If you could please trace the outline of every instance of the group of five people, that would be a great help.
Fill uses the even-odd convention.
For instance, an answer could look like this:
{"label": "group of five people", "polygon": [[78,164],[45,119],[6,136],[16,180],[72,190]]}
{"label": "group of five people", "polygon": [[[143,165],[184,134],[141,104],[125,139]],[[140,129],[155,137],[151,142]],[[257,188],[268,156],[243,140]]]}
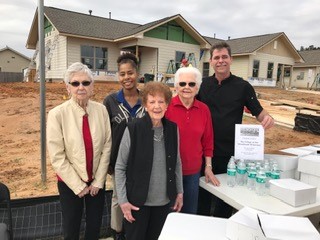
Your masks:
{"label": "group of five people", "polygon": [[[243,110],[246,106],[266,130],[272,127],[275,121],[261,106],[251,85],[246,81],[230,73],[230,66],[232,62],[230,46],[224,42],[212,46],[210,53],[210,62],[215,72],[213,76],[201,80],[201,73],[195,67],[182,67],[176,72],[174,85],[177,95],[172,98],[172,92],[168,86],[159,82],[148,82],[142,90],[138,90],[138,60],[133,53],[124,53],[117,59],[119,84],[123,87],[117,92],[107,95],[102,104],[89,100],[93,93],[93,76],[87,66],[81,63],[74,63],[68,69],[65,76],[66,87],[70,96],[69,100],[49,111],[47,125],[47,142],[52,165],[57,175],[63,221],[64,239],[78,239],[83,210],[85,205],[86,226],[85,239],[98,239],[104,204],[104,192],[107,173],[112,175],[114,189],[112,198],[111,217],[111,227],[114,233],[114,239],[143,240],[158,239],[166,218],[171,211],[175,211],[194,214],[211,215],[212,194],[199,190],[199,178],[204,175],[206,180],[219,187],[220,183],[214,174],[225,173],[227,169],[227,162],[234,152],[234,126],[242,122]],[[233,209],[221,200],[216,199],[214,216],[229,217]]]}

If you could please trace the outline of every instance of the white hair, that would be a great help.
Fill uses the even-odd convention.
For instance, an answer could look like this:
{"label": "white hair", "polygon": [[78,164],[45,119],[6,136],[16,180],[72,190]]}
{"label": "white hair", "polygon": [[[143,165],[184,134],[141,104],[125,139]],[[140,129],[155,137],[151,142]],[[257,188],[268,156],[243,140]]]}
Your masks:
{"label": "white hair", "polygon": [[174,86],[177,87],[180,81],[180,75],[183,74],[187,73],[191,73],[195,75],[195,81],[198,88],[200,88],[200,86],[202,82],[202,76],[200,72],[197,68],[189,66],[190,67],[183,67],[179,68],[175,74],[174,79]]}
{"label": "white hair", "polygon": [[76,62],[72,64],[68,67],[68,68],[65,73],[64,80],[65,84],[68,84],[75,73],[86,73],[88,77],[88,81],[89,80],[93,82],[93,74],[91,70],[86,66],[88,65],[83,64],[80,62]]}

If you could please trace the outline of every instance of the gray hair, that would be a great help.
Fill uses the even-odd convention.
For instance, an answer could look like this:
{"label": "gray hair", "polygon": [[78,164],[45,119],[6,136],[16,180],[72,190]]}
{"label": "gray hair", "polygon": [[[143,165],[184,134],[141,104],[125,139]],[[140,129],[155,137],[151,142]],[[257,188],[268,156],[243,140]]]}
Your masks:
{"label": "gray hair", "polygon": [[93,77],[93,73],[92,72],[88,67],[88,66],[79,62],[74,62],[76,63],[71,64],[68,68],[65,73],[64,80],[65,84],[68,84],[75,73],[83,73],[87,74],[89,80],[93,82],[94,81]]}
{"label": "gray hair", "polygon": [[190,67],[183,67],[179,68],[175,74],[174,81],[174,86],[177,87],[180,81],[180,75],[183,74],[187,73],[191,73],[195,75],[195,81],[198,88],[200,88],[200,86],[202,82],[202,76],[200,72],[197,68],[189,66]]}

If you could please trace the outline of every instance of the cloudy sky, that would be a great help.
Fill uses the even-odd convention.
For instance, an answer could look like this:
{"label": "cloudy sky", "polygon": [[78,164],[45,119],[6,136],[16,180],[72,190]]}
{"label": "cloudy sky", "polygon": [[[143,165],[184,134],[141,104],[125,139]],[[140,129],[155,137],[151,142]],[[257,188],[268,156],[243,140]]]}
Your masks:
{"label": "cloudy sky", "polygon": [[[222,1],[210,0],[162,0],[158,1],[150,0],[89,0],[44,0],[44,5],[83,13],[87,13],[90,8],[93,15],[104,17],[109,17],[109,11],[113,19],[142,24],[177,14],[181,14],[199,33],[205,36],[216,37],[221,39],[236,38],[280,32],[284,32],[298,50],[302,46],[307,47],[313,45],[320,48],[320,5],[318,0],[226,0]],[[0,48],[8,46],[30,57],[32,56],[33,51],[25,48],[28,35],[38,2],[38,0],[0,0]]]}

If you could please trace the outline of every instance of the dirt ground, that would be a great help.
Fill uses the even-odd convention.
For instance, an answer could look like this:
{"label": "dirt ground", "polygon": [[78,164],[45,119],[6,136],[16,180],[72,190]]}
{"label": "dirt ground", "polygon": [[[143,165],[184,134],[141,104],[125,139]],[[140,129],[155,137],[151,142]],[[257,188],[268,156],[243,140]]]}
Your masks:
{"label": "dirt ground", "polygon": [[[41,177],[40,131],[40,87],[39,83],[0,83],[0,90],[0,181],[8,185],[10,189],[12,198],[23,198],[52,195],[57,194],[56,181],[55,175],[51,167],[49,158],[46,159],[46,182],[42,184]],[[320,98],[319,94],[308,92],[290,91],[272,88],[266,88],[258,87],[256,90],[263,105],[274,117],[278,124],[273,128],[267,131],[265,137],[265,153],[272,153],[285,148],[303,146],[320,143],[320,136],[308,133],[299,132],[292,130],[293,120],[297,110],[293,108],[282,106],[271,106],[270,102],[280,99],[284,99],[320,105]],[[64,83],[46,83],[46,111],[61,103],[67,99],[65,87]],[[95,93],[93,100],[101,102],[107,94],[120,88],[119,84],[115,83],[95,83]],[[248,117],[244,117],[244,123],[256,123],[255,119]]]}

